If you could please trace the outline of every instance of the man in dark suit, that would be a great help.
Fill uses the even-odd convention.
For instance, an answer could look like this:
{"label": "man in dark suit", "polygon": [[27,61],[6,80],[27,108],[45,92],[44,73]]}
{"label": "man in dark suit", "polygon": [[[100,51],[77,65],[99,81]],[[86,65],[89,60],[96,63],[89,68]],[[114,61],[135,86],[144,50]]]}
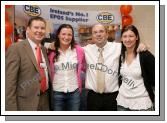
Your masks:
{"label": "man in dark suit", "polygon": [[41,41],[44,39],[46,31],[46,21],[41,17],[34,17],[29,20],[26,33],[27,33],[27,40],[12,44],[9,48],[6,53],[6,60],[5,65],[6,69],[5,78],[6,79],[5,86],[5,107],[7,111],[46,111],[50,110],[50,101],[51,103],[50,94],[51,90],[50,75],[50,71],[49,64],[47,56],[45,49],[41,44]]}

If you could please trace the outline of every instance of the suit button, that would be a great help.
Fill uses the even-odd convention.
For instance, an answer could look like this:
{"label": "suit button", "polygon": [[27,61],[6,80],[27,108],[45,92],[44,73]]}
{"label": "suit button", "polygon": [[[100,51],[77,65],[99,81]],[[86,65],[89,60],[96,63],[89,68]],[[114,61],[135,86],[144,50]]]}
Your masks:
{"label": "suit button", "polygon": [[37,96],[40,96],[40,94],[37,94]]}

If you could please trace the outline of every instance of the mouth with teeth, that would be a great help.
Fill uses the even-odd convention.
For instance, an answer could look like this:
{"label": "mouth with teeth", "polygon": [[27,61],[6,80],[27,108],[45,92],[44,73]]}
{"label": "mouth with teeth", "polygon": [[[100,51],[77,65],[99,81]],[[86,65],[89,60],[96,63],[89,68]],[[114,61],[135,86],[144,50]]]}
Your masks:
{"label": "mouth with teeth", "polygon": [[43,38],[43,34],[36,34],[35,36],[38,38]]}
{"label": "mouth with teeth", "polygon": [[127,45],[131,45],[131,43],[129,42],[124,43]]}
{"label": "mouth with teeth", "polygon": [[104,38],[97,38],[97,40],[102,40]]}

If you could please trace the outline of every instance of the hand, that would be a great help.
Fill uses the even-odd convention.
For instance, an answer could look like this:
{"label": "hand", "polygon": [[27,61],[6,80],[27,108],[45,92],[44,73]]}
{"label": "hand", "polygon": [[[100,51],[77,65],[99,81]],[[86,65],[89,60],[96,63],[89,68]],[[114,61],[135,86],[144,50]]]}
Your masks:
{"label": "hand", "polygon": [[53,42],[49,44],[49,49],[54,50],[55,50],[54,42]]}
{"label": "hand", "polygon": [[148,50],[149,48],[149,46],[143,43],[140,43],[137,49],[137,51],[138,53],[144,51]]}

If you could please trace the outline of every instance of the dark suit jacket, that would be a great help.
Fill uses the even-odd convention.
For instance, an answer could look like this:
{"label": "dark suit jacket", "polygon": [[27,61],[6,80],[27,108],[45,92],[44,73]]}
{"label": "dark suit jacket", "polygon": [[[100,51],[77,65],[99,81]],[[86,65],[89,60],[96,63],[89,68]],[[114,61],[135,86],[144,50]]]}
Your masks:
{"label": "dark suit jacket", "polygon": [[[22,110],[28,110],[32,111],[37,109],[39,103],[40,93],[40,81],[41,77],[39,73],[39,69],[38,69],[36,60],[32,49],[28,41],[29,40],[27,40],[12,44],[8,49],[6,53],[5,70],[6,68],[5,77],[5,107],[7,111],[15,110],[13,111]],[[47,55],[43,46],[42,47],[42,51],[48,68],[49,77],[50,79],[50,70]],[[49,81],[49,88],[51,88],[51,85]]]}

